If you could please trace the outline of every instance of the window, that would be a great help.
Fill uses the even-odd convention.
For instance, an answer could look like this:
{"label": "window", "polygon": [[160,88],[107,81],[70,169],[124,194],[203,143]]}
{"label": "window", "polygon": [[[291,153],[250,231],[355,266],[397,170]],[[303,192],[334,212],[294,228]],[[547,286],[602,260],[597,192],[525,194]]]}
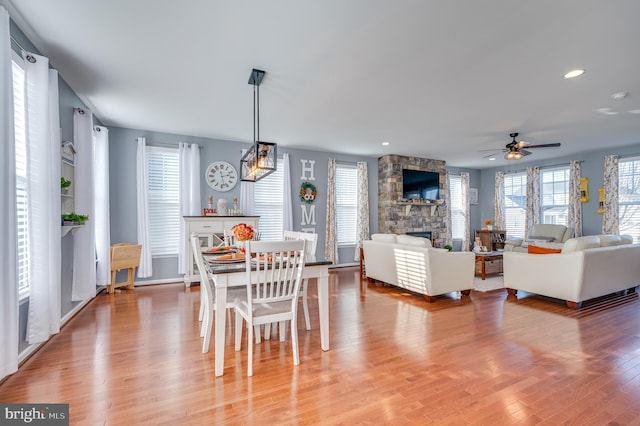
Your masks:
{"label": "window", "polygon": [[516,173],[504,175],[505,212],[506,232],[509,237],[517,237],[524,238],[526,230],[525,231],[526,221],[525,217],[526,211],[526,173]]}
{"label": "window", "polygon": [[569,167],[563,167],[563,168],[544,170],[540,172],[541,182],[540,194],[541,198],[541,222],[547,224],[555,224],[568,225],[568,207]]}
{"label": "window", "polygon": [[451,206],[451,215],[452,237],[454,239],[463,239],[465,231],[465,207],[462,203],[462,180],[460,176],[450,175],[449,181],[450,185],[449,189]]}
{"label": "window", "polygon": [[619,234],[625,234],[632,235],[635,243],[640,242],[640,158],[633,158],[619,161],[618,168],[618,178],[619,226]]}
{"label": "window", "polygon": [[357,229],[357,201],[358,197],[357,190],[357,169],[355,165],[336,164],[336,203],[337,237],[339,246],[352,245],[356,245]]}
{"label": "window", "polygon": [[28,212],[27,161],[26,130],[25,72],[21,64],[22,60],[15,53],[12,65],[14,101],[14,129],[16,164],[16,173],[17,251],[18,292],[21,300],[29,296],[29,248],[28,243],[29,239]]}
{"label": "window", "polygon": [[179,195],[179,158],[178,149],[151,146],[147,146],[146,159],[148,181],[147,186],[148,192],[149,226],[151,252],[153,256],[178,255],[180,218]]}
{"label": "window", "polygon": [[281,240],[283,237],[283,218],[284,202],[283,197],[284,193],[283,166],[283,160],[278,158],[277,165],[277,169],[272,173],[255,183],[254,192],[254,213],[260,216],[259,223],[260,240]]}

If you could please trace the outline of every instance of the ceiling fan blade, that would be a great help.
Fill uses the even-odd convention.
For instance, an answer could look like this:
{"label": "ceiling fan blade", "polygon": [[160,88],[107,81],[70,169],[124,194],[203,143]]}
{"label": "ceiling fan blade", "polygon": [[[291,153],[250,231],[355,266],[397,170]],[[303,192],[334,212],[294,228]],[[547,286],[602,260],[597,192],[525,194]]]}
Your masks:
{"label": "ceiling fan blade", "polygon": [[561,143],[550,143],[546,144],[541,144],[524,146],[524,148],[528,149],[531,148],[540,148],[557,147],[561,146]]}
{"label": "ceiling fan blade", "polygon": [[526,156],[532,154],[531,152],[524,149],[520,149],[519,152],[524,156]]}
{"label": "ceiling fan blade", "polygon": [[506,151],[506,149],[504,148],[496,148],[492,149],[486,149],[478,150],[478,152],[495,152]]}
{"label": "ceiling fan blade", "polygon": [[482,158],[489,158],[494,156],[497,155],[498,151],[497,153],[494,149],[494,152],[491,154],[483,156]]}

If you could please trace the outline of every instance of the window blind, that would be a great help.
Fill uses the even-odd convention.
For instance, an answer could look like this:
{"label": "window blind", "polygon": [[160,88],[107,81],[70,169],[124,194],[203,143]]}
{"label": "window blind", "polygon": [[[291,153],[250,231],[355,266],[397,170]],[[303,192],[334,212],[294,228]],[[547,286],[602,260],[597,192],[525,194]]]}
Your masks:
{"label": "window blind", "polygon": [[568,198],[569,176],[570,172],[569,167],[544,170],[540,172],[541,185],[540,190],[542,223],[568,225]]}
{"label": "window blind", "polygon": [[525,220],[526,210],[526,173],[515,173],[506,175],[504,177],[505,209],[505,231],[509,237],[518,237],[523,238],[525,235],[526,218]]}
{"label": "window blind", "polygon": [[180,218],[179,195],[179,158],[178,149],[152,146],[148,146],[146,155],[148,179],[149,229],[152,256],[178,255]]}
{"label": "window blind", "polygon": [[357,232],[357,201],[358,197],[357,188],[357,169],[355,165],[336,164],[336,208],[338,241],[338,245],[355,245]]}
{"label": "window blind", "polygon": [[632,159],[619,160],[618,169],[618,183],[619,187],[618,191],[619,213],[619,230],[620,234],[632,235],[635,243],[640,242],[640,158],[630,158]]}
{"label": "window blind", "polygon": [[17,256],[18,290],[20,300],[29,296],[29,245],[28,202],[27,169],[26,121],[25,78],[24,68],[14,59],[12,65],[14,107],[14,127],[16,166],[16,206],[17,222]]}
{"label": "window blind", "polygon": [[450,175],[449,180],[450,188],[449,188],[451,207],[451,216],[452,238],[455,239],[461,239],[464,237],[465,227],[465,209],[462,203],[462,180],[460,176]]}
{"label": "window blind", "polygon": [[[260,240],[271,240],[273,241],[282,240],[283,236],[283,215],[284,203],[283,199],[284,193],[283,169],[283,159],[278,159],[276,171],[255,183],[254,192],[254,210],[255,214],[260,216],[259,223]],[[291,196],[289,193],[285,196]]]}

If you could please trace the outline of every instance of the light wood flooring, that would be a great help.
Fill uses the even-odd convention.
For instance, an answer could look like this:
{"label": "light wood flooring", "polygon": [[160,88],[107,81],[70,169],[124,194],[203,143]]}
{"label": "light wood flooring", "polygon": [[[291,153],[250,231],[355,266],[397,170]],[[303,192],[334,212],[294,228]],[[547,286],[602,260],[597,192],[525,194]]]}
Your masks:
{"label": "light wood flooring", "polygon": [[290,342],[280,343],[277,338],[255,346],[254,377],[246,378],[246,344],[241,352],[233,352],[232,328],[228,328],[224,377],[215,378],[213,352],[202,354],[198,320],[199,288],[185,289],[182,284],[140,287],[112,295],[100,294],[12,376],[0,384],[0,403],[70,403],[71,425],[177,425],[374,424],[501,425],[522,424],[617,425],[640,424],[640,301],[637,294],[612,296],[588,303],[578,312],[565,307],[565,302],[522,293],[517,300],[503,289],[461,297],[454,294],[442,296],[433,304],[426,303],[421,296],[360,280],[356,267],[333,270],[330,279],[331,351],[320,351],[315,284],[310,284],[312,331],[305,331],[302,317],[299,322],[301,365],[292,366]]}

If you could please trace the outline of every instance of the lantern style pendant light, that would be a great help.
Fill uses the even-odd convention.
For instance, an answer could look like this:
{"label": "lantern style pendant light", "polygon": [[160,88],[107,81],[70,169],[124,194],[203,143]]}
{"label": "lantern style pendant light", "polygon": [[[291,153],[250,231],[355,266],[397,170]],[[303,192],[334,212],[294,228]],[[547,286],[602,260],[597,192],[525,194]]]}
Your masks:
{"label": "lantern style pendant light", "polygon": [[254,129],[253,146],[241,157],[241,181],[255,182],[261,179],[275,171],[277,167],[277,143],[260,141],[259,128],[259,87],[265,75],[265,71],[253,68],[248,83],[254,86],[254,98],[253,109]]}

